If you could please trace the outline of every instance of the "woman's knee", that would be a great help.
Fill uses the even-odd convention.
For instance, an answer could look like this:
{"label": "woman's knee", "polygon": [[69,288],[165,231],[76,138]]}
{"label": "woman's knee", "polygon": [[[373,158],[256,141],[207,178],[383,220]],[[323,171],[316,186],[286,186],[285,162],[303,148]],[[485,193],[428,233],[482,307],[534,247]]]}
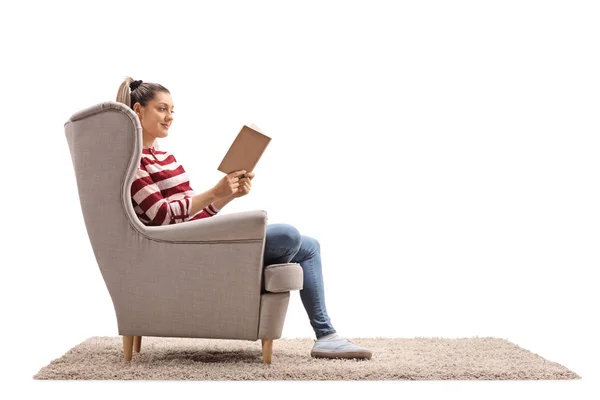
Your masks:
{"label": "woman's knee", "polygon": [[272,241],[277,242],[277,246],[282,247],[293,249],[299,249],[302,241],[302,237],[300,233],[297,228],[292,225],[288,224],[274,224],[268,225],[267,234],[267,239],[271,239]]}

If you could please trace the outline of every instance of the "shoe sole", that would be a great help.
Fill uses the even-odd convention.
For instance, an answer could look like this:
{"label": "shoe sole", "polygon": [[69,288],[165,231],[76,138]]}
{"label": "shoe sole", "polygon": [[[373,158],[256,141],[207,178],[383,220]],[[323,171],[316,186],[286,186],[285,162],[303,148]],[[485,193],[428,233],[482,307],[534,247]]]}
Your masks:
{"label": "shoe sole", "polygon": [[316,358],[327,358],[332,359],[339,358],[350,359],[354,358],[359,359],[371,359],[372,353],[356,352],[351,351],[347,352],[333,352],[315,351],[311,351],[311,357]]}

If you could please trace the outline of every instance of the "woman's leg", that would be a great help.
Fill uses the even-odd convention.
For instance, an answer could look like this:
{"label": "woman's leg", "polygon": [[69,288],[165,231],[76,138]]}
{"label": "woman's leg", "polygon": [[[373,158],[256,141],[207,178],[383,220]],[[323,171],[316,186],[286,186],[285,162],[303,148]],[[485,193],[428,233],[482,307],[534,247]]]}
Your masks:
{"label": "woman's leg", "polygon": [[301,299],[317,338],[311,351],[311,357],[322,358],[347,358],[370,359],[372,355],[371,351],[356,345],[347,339],[337,334],[332,325],[326,310],[320,251],[320,246],[317,240],[300,234],[296,228],[287,224],[268,224],[266,229],[265,260],[265,265],[280,263],[299,263],[304,271],[303,288],[300,292]]}
{"label": "woman's leg", "polygon": [[287,224],[268,224],[266,230],[266,240],[264,258],[264,265],[283,263],[299,263],[303,270],[303,289],[299,291],[301,299],[317,338],[336,332],[332,325],[326,309],[325,302],[324,288],[319,241],[301,234],[294,226]]}

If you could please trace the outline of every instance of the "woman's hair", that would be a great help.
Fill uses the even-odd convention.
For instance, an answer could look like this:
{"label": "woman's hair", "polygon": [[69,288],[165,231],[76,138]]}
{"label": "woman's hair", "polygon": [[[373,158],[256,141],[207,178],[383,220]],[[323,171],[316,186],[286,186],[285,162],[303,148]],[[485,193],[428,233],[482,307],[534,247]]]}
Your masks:
{"label": "woman's hair", "polygon": [[[131,77],[126,77],[119,88],[116,100],[118,102],[124,103],[132,109],[135,103],[139,102],[142,106],[146,106],[148,102],[154,98],[157,92],[163,92],[170,93],[168,89],[159,84],[147,82],[136,81]],[[133,82],[133,91],[130,87]]]}

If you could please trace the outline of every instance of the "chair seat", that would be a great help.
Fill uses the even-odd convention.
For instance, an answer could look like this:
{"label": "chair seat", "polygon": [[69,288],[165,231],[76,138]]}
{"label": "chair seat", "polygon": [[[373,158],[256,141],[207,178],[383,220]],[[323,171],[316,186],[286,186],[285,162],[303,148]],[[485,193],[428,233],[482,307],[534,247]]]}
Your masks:
{"label": "chair seat", "polygon": [[281,292],[286,292],[294,290],[301,290],[303,287],[303,270],[299,263],[284,263],[282,264],[272,264],[265,267],[264,272],[263,288],[265,291],[274,293]]}

